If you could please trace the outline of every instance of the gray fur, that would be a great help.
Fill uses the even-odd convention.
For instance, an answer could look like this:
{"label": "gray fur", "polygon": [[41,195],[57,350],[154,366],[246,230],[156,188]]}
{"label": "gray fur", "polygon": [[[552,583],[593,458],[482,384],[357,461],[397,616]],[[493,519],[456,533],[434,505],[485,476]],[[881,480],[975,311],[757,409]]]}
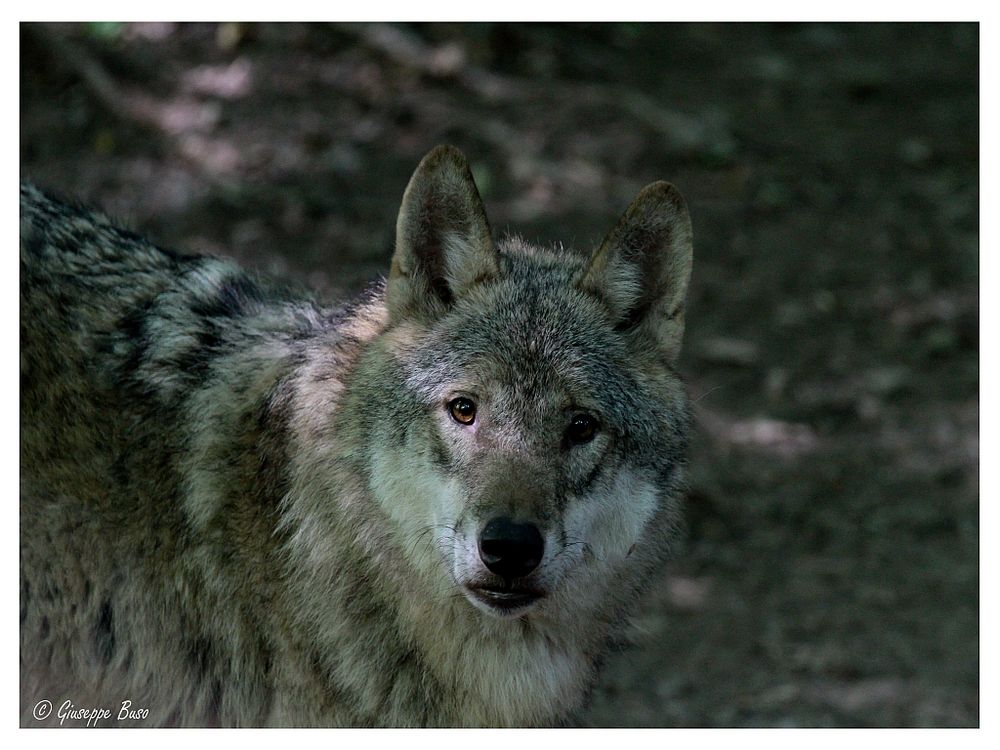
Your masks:
{"label": "gray fur", "polygon": [[[23,726],[58,725],[59,705],[148,708],[138,725],[533,726],[565,723],[583,704],[607,645],[669,547],[677,522],[689,423],[686,396],[672,365],[683,329],[683,302],[690,265],[690,225],[679,194],[663,182],[646,188],[593,258],[536,248],[513,238],[495,245],[462,154],[441,146],[421,162],[403,198],[391,276],[351,305],[329,310],[297,290],[254,276],[225,261],[166,252],[88,211],[52,200],[31,186],[21,188],[21,720]],[[500,616],[474,604],[464,587],[488,574],[474,555],[476,529],[497,512],[532,518],[545,533],[546,556],[530,581],[547,595],[516,616]],[[586,446],[565,444],[566,415],[581,408],[600,417],[600,432]],[[480,409],[471,430],[449,419],[445,405],[456,393],[474,394]],[[31,715],[42,698],[57,708],[44,722]]]}

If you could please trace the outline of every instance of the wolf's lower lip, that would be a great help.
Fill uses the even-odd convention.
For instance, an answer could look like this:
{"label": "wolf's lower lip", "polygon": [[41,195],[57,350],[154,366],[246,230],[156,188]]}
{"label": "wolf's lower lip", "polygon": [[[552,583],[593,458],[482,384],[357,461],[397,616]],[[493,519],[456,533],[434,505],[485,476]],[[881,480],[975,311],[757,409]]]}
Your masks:
{"label": "wolf's lower lip", "polygon": [[478,599],[497,610],[509,612],[532,604],[544,596],[541,591],[522,589],[501,589],[481,587],[469,587],[468,591]]}

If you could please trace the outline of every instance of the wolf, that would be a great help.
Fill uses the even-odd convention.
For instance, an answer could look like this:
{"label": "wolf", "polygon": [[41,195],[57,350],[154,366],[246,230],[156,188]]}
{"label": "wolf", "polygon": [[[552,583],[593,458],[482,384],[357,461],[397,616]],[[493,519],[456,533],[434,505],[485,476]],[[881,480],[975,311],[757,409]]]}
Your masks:
{"label": "wolf", "polygon": [[691,221],[681,194],[665,181],[644,188],[593,254],[533,246],[514,236],[495,242],[466,159],[456,148],[441,145],[421,160],[403,195],[389,275],[351,303],[329,308],[293,286],[254,275],[229,261],[163,250],[96,213],[56,201],[29,184],[21,187],[20,302],[20,625],[21,721],[24,726],[555,726],[577,721],[608,647],[674,543],[680,522],[690,418],[684,386],[676,371],[692,257]]}

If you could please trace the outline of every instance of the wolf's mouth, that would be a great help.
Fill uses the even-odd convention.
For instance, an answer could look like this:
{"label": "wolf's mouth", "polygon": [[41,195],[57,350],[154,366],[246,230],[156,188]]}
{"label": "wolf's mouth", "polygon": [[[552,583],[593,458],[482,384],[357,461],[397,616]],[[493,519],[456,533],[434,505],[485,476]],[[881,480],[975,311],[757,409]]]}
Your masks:
{"label": "wolf's mouth", "polygon": [[498,614],[505,615],[520,614],[539,600],[544,597],[545,593],[539,589],[519,588],[510,588],[495,586],[467,586],[466,590],[475,600],[485,605],[492,611]]}

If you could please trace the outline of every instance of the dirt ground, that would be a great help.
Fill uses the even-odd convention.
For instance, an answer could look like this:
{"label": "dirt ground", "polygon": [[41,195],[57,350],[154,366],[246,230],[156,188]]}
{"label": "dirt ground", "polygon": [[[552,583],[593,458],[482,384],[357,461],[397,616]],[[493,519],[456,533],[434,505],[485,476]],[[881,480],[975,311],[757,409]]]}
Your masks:
{"label": "dirt ground", "polygon": [[682,371],[697,402],[687,539],[635,620],[635,644],[611,657],[586,719],[604,726],[966,726],[979,724],[978,26],[972,25],[411,25],[407,26],[96,24],[21,28],[21,175],[106,209],[159,243],[196,252],[223,254],[338,296],[387,270],[398,201],[410,172],[426,149],[450,141],[468,154],[496,230],[583,248],[593,247],[642,185],[664,177],[680,187],[691,207],[697,243]]}

